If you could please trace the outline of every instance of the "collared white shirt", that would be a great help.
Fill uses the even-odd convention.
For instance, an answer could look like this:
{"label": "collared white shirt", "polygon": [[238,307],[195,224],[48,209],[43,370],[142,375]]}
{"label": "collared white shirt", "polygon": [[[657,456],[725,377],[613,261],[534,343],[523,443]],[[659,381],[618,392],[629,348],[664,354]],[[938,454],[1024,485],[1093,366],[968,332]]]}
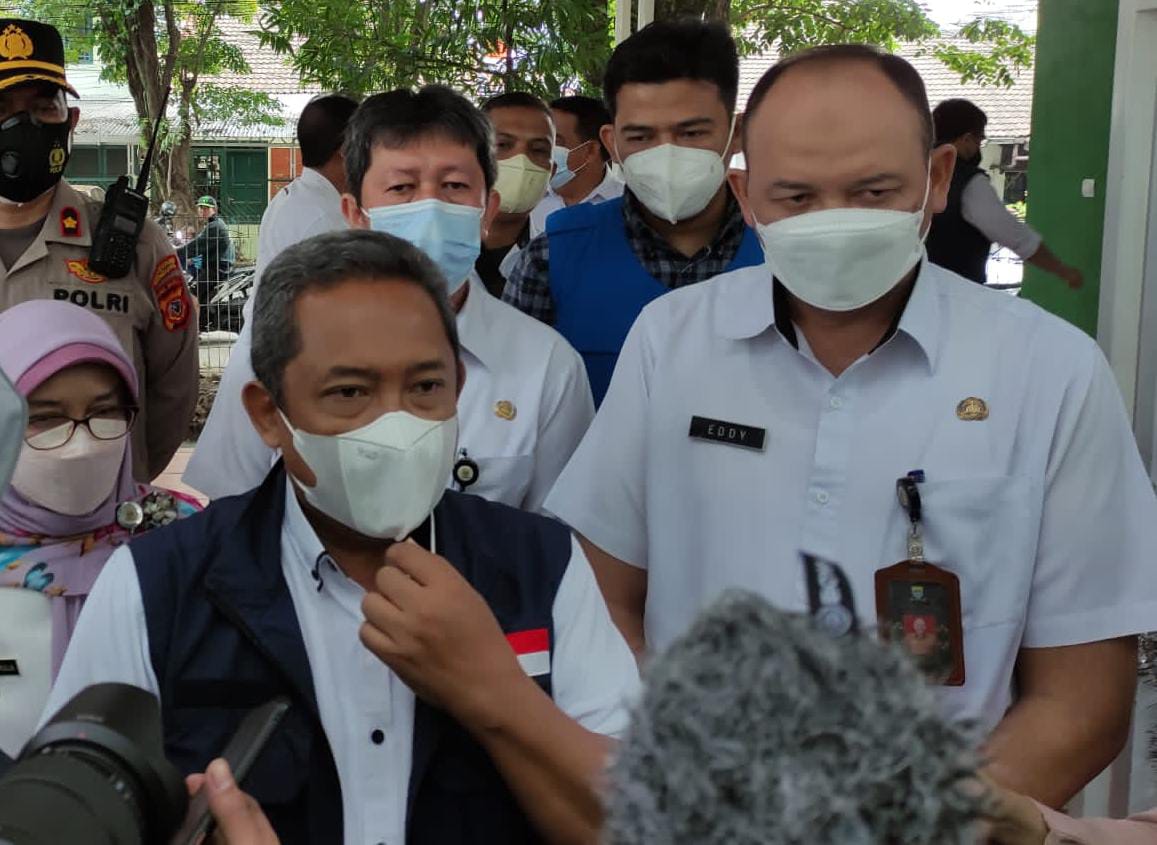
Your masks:
{"label": "collared white shirt", "polygon": [[[263,215],[258,235],[254,293],[266,266],[284,250],[315,235],[349,228],[341,210],[341,194],[329,179],[315,169],[303,168],[301,175],[278,192],[269,203]],[[244,311],[246,326],[250,320],[255,297],[251,294]]]}
{"label": "collared white shirt", "polygon": [[[594,417],[594,406],[582,357],[556,331],[490,295],[474,273],[466,301],[457,317],[466,381],[458,402],[459,446],[479,467],[478,480],[464,491],[533,512],[539,508]],[[277,456],[258,436],[240,402],[241,388],[253,378],[248,346],[239,341],[220,385],[208,423],[194,451],[183,480],[212,498],[245,492],[259,485]]]}
{"label": "collared white shirt", "polygon": [[254,378],[250,360],[252,311],[260,278],[266,266],[284,250],[312,236],[349,228],[341,212],[341,197],[336,187],[321,173],[306,167],[298,178],[280,190],[267,206],[260,225],[254,287],[244,307],[244,324],[220,380],[214,403],[183,476],[184,482],[212,498],[244,492],[258,485],[270,466],[269,451],[252,425],[240,401],[243,386]]}
{"label": "collared white shirt", "polygon": [[[364,619],[360,607],[365,591],[341,572],[326,554],[287,481],[285,517],[281,537],[282,568],[306,645],[322,725],[333,753],[341,788],[345,845],[404,845],[409,776],[411,768],[415,698],[409,687],[359,643],[358,630]],[[572,555],[552,606],[555,642],[552,658],[552,697],[560,709],[591,732],[618,737],[629,723],[628,708],[639,691],[636,661],[612,621],[581,547],[572,539]],[[130,546],[114,552],[91,592],[43,716],[44,721],[85,686],[110,681],[129,683],[160,695],[150,658],[145,610]],[[312,574],[316,566],[321,576],[321,589]],[[432,530],[437,551],[437,524]]]}
{"label": "collared white shirt", "polygon": [[[994,727],[1012,702],[1012,672],[1019,649],[1081,644],[1151,630],[1157,617],[1157,500],[1143,468],[1114,379],[1098,347],[1084,333],[1030,303],[975,285],[925,261],[895,335],[836,378],[805,347],[795,348],[776,329],[770,269],[765,266],[742,270],[663,296],[645,308],[626,341],[608,392],[594,423],[545,505],[605,552],[648,571],[645,625],[649,648],[662,649],[687,628],[696,614],[728,586],[751,588],[787,610],[808,609],[800,550],[837,562],[847,571],[865,629],[875,629],[874,572],[906,558],[907,519],[896,498],[896,479],[921,469],[926,557],[960,577],[967,684],[938,690],[946,711]],[[767,430],[762,450],[689,437],[693,415]],[[985,420],[962,419],[957,406],[968,397],[982,400],[989,414]]]}
{"label": "collared white shirt", "polygon": [[[546,221],[550,214],[565,207],[566,203],[562,197],[553,190],[549,190],[545,198],[532,210],[530,220],[530,233],[532,239],[545,231]],[[618,197],[623,194],[624,184],[610,169],[606,167],[606,173],[601,183],[588,195],[580,202],[598,204]]]}
{"label": "collared white shirt", "polygon": [[961,213],[965,220],[981,232],[988,240],[1010,249],[1023,260],[1030,258],[1037,252],[1043,240],[1041,235],[1011,213],[1001,200],[991,183],[980,174],[976,174],[965,186],[961,195]]}

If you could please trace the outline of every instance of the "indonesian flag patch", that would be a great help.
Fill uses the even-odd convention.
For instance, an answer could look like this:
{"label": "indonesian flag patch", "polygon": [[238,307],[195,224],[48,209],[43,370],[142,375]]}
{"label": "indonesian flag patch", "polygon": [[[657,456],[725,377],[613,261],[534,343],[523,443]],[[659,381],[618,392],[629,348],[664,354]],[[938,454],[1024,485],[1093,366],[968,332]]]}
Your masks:
{"label": "indonesian flag patch", "polygon": [[507,639],[515,653],[520,664],[527,675],[533,677],[549,674],[551,669],[549,634],[547,628],[542,628],[506,634]]}

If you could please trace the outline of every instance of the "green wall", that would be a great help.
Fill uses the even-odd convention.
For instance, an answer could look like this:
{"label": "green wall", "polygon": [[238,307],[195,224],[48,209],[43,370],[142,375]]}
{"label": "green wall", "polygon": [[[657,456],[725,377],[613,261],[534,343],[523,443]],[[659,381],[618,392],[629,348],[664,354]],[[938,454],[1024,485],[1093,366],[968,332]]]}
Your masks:
{"label": "green wall", "polygon": [[[1027,265],[1022,295],[1095,335],[1096,330],[1116,35],[1118,0],[1040,0],[1029,167],[1028,222],[1044,236],[1045,242],[1064,261],[1083,271],[1086,283],[1080,291],[1071,292],[1061,280]],[[1082,198],[1080,188],[1083,178],[1096,179],[1096,197]]]}

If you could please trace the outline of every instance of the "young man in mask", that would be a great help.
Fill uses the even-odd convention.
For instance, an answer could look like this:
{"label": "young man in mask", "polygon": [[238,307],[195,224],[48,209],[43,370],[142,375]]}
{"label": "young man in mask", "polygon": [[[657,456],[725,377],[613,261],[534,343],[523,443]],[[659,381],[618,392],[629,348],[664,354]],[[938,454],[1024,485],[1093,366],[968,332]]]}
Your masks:
{"label": "young man in mask", "polygon": [[[411,241],[435,260],[443,274],[462,340],[467,378],[459,406],[460,433],[457,458],[444,482],[458,489],[528,510],[537,510],[593,418],[593,404],[581,359],[558,333],[487,294],[474,268],[485,236],[499,211],[491,125],[485,116],[463,97],[444,87],[430,86],[417,91],[399,90],[367,98],[350,120],[344,152],[347,192],[343,196],[343,211],[350,226],[377,229]],[[228,493],[242,493],[260,484],[275,456],[266,444],[243,442],[247,458],[233,469]]]}
{"label": "young man in mask", "polygon": [[554,169],[548,194],[535,208],[531,215],[531,228],[536,234],[545,231],[547,217],[559,209],[584,202],[599,203],[620,197],[623,192],[623,184],[607,167],[611,157],[601,140],[601,128],[613,122],[605,105],[598,99],[577,95],[559,98],[551,102],[550,106],[556,128],[556,141],[554,149]]}
{"label": "young man in mask", "polygon": [[487,290],[496,297],[501,297],[508,275],[532,236],[531,211],[543,200],[552,174],[555,128],[550,110],[539,98],[520,91],[495,96],[480,107],[493,124],[498,172],[495,188],[500,198],[499,211],[486,234],[475,268]]}
{"label": "young man in mask", "polygon": [[545,505],[581,535],[613,615],[636,651],[665,649],[707,603],[730,585],[754,589],[785,609],[800,609],[829,586],[804,583],[800,551],[841,564],[864,625],[906,646],[935,683],[946,713],[975,720],[987,734],[991,776],[1004,785],[1059,807],[1114,758],[1127,735],[1136,676],[1136,633],[1152,628],[1157,609],[1157,584],[1149,562],[1157,540],[1157,506],[1108,364],[1091,338],[1030,303],[972,284],[924,259],[922,242],[931,216],[943,208],[957,152],[949,145],[934,147],[924,84],[908,62],[861,45],[807,51],[770,69],[751,94],[745,127],[746,170],[731,177],[748,221],[759,232],[767,261],[648,305],[628,337],[605,403]]}
{"label": "young man in mask", "polygon": [[[631,654],[611,619],[578,543],[560,523],[445,489],[445,479],[456,459],[459,422],[456,405],[466,371],[441,267],[400,238],[359,230],[316,236],[283,252],[267,269],[256,301],[252,356],[257,379],[245,387],[245,407],[262,438],[285,456],[259,488],[244,496],[216,501],[195,523],[122,549],[111,559],[91,595],[46,713],[88,684],[116,679],[148,689],[161,699],[166,755],[186,774],[203,771],[252,705],[286,694],[294,705],[243,785],[264,810],[283,843],[440,843],[592,841],[601,816],[598,783],[611,741],[627,724],[626,700],[639,683]],[[439,183],[466,191],[470,167],[443,168]]]}
{"label": "young man in mask", "polygon": [[111,279],[87,267],[93,234],[102,206],[75,191],[62,177],[68,161],[79,110],[68,106],[65,93],[77,95],[65,78],[63,42],[53,26],[27,20],[0,18],[0,309],[31,299],[57,299],[91,310],[107,322],[130,355],[141,378],[141,406],[134,443],[134,475],[143,483],[160,475],[185,439],[198,393],[199,370],[195,308],[171,245],[159,226],[147,219],[136,244],[134,264],[126,277]]}
{"label": "young man in mask", "polygon": [[937,145],[950,144],[956,148],[957,156],[945,210],[934,218],[927,240],[928,255],[932,261],[969,279],[984,284],[987,278],[987,262],[994,242],[1013,251],[1023,260],[1061,278],[1072,288],[1079,288],[1084,281],[1080,270],[1062,262],[1043,241],[1040,235],[1014,216],[1005,206],[989,182],[980,164],[987,120],[985,113],[971,101],[951,98],[939,104],[933,111],[934,132]]}
{"label": "young man in mask", "polygon": [[614,122],[602,129],[602,141],[622,168],[627,187],[623,198],[598,205],[579,205],[551,216],[545,234],[531,242],[509,280],[503,299],[556,328],[583,356],[597,405],[602,400],[626,333],[644,305],[666,291],[761,261],[757,239],[744,223],[740,209],[725,183],[725,170],[738,145],[735,110],[738,82],[738,60],[734,42],[723,24],[687,21],[653,23],[616,47],[603,77],[605,97]]}

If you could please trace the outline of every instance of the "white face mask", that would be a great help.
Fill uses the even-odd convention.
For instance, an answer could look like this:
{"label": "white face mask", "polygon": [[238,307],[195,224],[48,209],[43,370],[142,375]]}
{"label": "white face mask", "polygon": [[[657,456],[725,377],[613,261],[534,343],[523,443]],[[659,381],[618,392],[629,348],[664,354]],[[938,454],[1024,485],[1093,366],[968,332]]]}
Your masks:
{"label": "white face mask", "polygon": [[735,125],[734,117],[727,141],[721,153],[712,150],[664,144],[635,153],[622,160],[621,168],[625,184],[647,209],[660,218],[673,224],[692,217],[703,211],[722,186],[725,176],[724,157],[728,156]]}
{"label": "white face mask", "polygon": [[500,196],[500,210],[505,213],[522,214],[530,211],[543,199],[551,175],[550,171],[536,164],[524,153],[497,162],[498,175],[494,187]]}
{"label": "white face mask", "polygon": [[126,439],[100,440],[92,437],[84,426],[79,426],[65,446],[49,450],[36,450],[24,443],[10,483],[20,495],[29,501],[52,512],[68,516],[89,515],[109,499],[117,485],[126,451]]}
{"label": "white face mask", "polygon": [[796,297],[814,307],[833,312],[852,311],[876,301],[892,290],[924,255],[924,236],[921,231],[930,184],[930,176],[919,210],[912,212],[881,209],[839,208],[801,214],[769,224],[755,224],[768,263],[779,282]]}
{"label": "white face mask", "polygon": [[292,433],[295,449],[317,479],[313,488],[296,481],[308,502],[323,513],[365,537],[402,541],[424,522],[441,499],[449,479],[457,444],[457,419],[427,420],[402,411],[387,413],[360,429],[338,435],[319,435],[295,429],[282,413],[282,418]]}

